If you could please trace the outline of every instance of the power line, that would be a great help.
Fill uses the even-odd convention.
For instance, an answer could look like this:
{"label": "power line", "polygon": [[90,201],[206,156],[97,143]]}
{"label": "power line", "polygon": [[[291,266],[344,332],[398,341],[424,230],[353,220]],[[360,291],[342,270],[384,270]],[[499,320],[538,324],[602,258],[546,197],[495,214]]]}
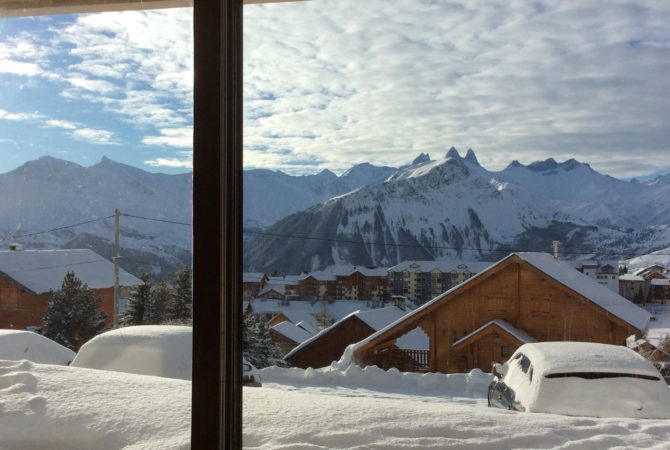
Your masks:
{"label": "power line", "polygon": [[66,267],[83,265],[88,264],[99,262],[110,262],[105,259],[94,259],[96,260],[91,260],[74,263],[53,265],[37,267],[30,268],[4,272],[8,274],[13,274],[33,271],[54,268]]}
{"label": "power line", "polygon": [[122,212],[121,216],[133,218],[146,220],[165,223],[180,225],[192,227],[192,224],[184,222],[170,220],[153,218],[142,216],[123,213]]}
{"label": "power line", "polygon": [[27,237],[31,237],[34,236],[63,230],[87,224],[104,220],[109,219],[114,217],[114,215],[111,215],[103,217],[89,220],[68,225],[66,225],[46,230],[18,235],[0,240],[0,242],[5,242]]}

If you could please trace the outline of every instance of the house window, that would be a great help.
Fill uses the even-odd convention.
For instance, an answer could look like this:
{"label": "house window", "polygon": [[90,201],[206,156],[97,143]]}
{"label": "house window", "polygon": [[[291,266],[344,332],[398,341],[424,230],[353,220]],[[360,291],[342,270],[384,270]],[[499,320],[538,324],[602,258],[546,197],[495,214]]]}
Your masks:
{"label": "house window", "polygon": [[502,345],[501,348],[501,357],[505,358],[510,356],[511,354],[511,349],[509,345]]}

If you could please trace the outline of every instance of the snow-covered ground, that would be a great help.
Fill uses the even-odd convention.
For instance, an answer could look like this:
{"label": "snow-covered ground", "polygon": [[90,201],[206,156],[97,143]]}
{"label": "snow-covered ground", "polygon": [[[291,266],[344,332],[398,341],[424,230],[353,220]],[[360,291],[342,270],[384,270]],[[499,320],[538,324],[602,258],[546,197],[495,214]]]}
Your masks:
{"label": "snow-covered ground", "polygon": [[[540,448],[546,449],[667,448],[670,440],[670,420],[601,419],[543,414],[516,413],[487,407],[485,398],[489,375],[476,371],[469,374],[404,374],[394,371],[385,372],[375,368],[362,369],[353,367],[343,371],[334,369],[307,370],[270,368],[262,370],[263,388],[244,388],[244,447],[251,449],[379,449],[432,448],[489,449]],[[59,449],[175,449],[188,447],[190,432],[190,405],[191,385],[189,381],[90,369],[37,364],[26,361],[0,361],[0,448]]]}

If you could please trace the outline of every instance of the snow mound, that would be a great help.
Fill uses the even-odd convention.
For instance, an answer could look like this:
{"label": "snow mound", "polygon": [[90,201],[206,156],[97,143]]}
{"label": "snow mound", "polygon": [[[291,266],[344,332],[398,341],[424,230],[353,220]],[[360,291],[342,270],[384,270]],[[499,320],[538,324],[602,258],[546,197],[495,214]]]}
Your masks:
{"label": "snow mound", "polygon": [[0,330],[0,360],[27,360],[38,363],[45,364],[68,365],[75,357],[75,353],[71,350],[41,335],[30,331],[16,330]]}
{"label": "snow mound", "polygon": [[341,369],[335,364],[329,367],[319,369],[307,368],[309,369],[269,367],[260,370],[261,377],[265,385],[270,384],[319,387],[334,387],[364,389],[381,392],[409,394],[421,396],[485,398],[492,376],[476,368],[467,374],[463,373],[454,374],[401,372],[394,368],[387,371],[375,366],[362,367],[354,365]]}
{"label": "snow mound", "polygon": [[0,409],[2,416],[0,423],[0,443],[1,448],[44,449],[164,449],[190,448],[191,383],[186,381],[48,365],[35,364],[28,361],[0,361]]}
{"label": "snow mound", "polygon": [[192,368],[192,328],[187,326],[148,325],[126,327],[104,333],[93,338],[82,347],[72,363],[72,366],[162,377],[190,380]]}

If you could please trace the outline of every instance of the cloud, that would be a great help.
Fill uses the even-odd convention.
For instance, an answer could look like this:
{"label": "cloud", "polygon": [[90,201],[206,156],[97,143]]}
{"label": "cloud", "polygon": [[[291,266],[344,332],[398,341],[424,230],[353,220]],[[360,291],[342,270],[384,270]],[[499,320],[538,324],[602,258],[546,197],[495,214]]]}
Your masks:
{"label": "cloud", "polygon": [[31,40],[29,36],[25,34],[10,37],[0,43],[0,73],[32,77],[40,75],[42,71],[41,65],[43,61],[45,54],[44,50],[38,45]]}
{"label": "cloud", "polygon": [[160,130],[160,136],[146,136],[142,139],[142,143],[147,145],[162,146],[181,148],[193,148],[193,127],[185,127],[183,128],[169,128]]}
{"label": "cloud", "polygon": [[[670,152],[670,105],[663,94],[670,91],[670,6],[662,2],[613,1],[605,8],[595,0],[550,3],[518,1],[322,0],[318,1],[245,6],[244,104],[245,165],[305,173],[327,168],[343,170],[360,161],[400,166],[422,151],[439,158],[453,145],[461,149],[474,148],[482,165],[499,170],[515,159],[525,163],[547,158],[566,159],[574,157],[615,176],[640,175],[650,167],[638,161],[653,161]],[[175,154],[149,159],[154,166],[186,167],[187,160],[177,152],[191,146],[193,71],[192,17],[189,8],[164,11],[111,13],[77,16],[70,23],[53,25],[47,55],[40,45],[25,44],[25,36],[0,49],[0,57],[14,62],[13,72],[42,73],[42,77],[58,85],[66,99],[91,103],[124,120],[128,127],[136,129],[141,144],[174,148]],[[21,57],[16,49],[23,45],[29,56]]]}
{"label": "cloud", "polygon": [[192,169],[192,157],[190,152],[181,152],[185,156],[178,158],[157,158],[150,160],[145,161],[145,164],[156,167],[181,168]]}
{"label": "cloud", "polygon": [[94,144],[110,145],[116,143],[113,139],[114,134],[109,131],[99,129],[85,128],[75,129],[70,135],[77,140]]}
{"label": "cloud", "polygon": [[0,109],[0,120],[17,121],[35,121],[41,119],[42,117],[39,113],[12,113],[2,109]]}
{"label": "cloud", "polygon": [[49,127],[59,128],[69,130],[76,129],[77,127],[78,126],[74,123],[69,121],[62,120],[50,119],[45,121],[45,125]]}
{"label": "cloud", "polygon": [[629,175],[633,167],[643,173],[645,166],[607,164],[614,159],[624,161],[649,160],[670,152],[670,106],[661,93],[670,91],[670,34],[667,27],[670,7],[663,4],[616,2],[603,9],[597,1],[561,2],[539,8],[533,2],[436,2],[398,1],[391,4],[378,0],[363,2],[322,0],[318,2],[247,7],[245,29],[245,142],[250,148],[289,149],[291,154],[260,159],[256,151],[248,160],[267,165],[297,161],[326,159],[330,168],[345,168],[356,162],[370,161],[382,164],[403,164],[422,151],[441,157],[452,144],[464,150],[472,146],[485,166],[498,170],[515,158],[525,162],[551,157],[574,157],[615,175]]}

